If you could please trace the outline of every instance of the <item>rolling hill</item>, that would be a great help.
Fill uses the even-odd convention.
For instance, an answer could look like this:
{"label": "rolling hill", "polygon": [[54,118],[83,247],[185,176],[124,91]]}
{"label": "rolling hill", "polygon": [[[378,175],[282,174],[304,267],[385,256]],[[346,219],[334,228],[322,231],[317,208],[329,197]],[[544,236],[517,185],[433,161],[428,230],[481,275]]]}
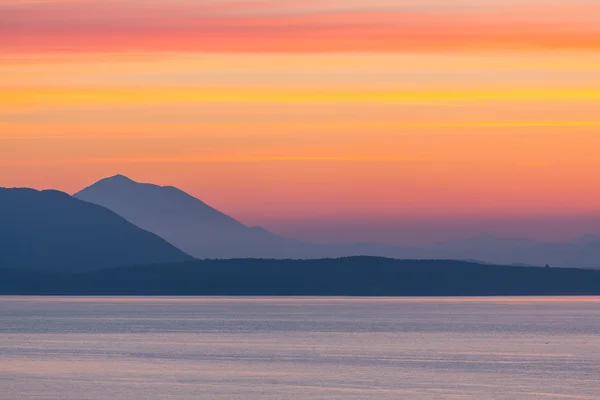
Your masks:
{"label": "rolling hill", "polygon": [[74,274],[39,274],[0,268],[0,294],[107,295],[268,295],[353,296],[478,296],[503,295],[600,295],[600,271],[576,269],[500,266],[448,260],[398,260],[374,257],[349,257],[334,259],[306,260],[260,260],[254,259],[202,260],[173,264],[124,267]]}
{"label": "rolling hill", "polygon": [[161,238],[132,224],[108,209],[76,199],[65,193],[53,190],[40,191],[21,188],[12,189],[0,188],[0,267],[18,269],[41,269],[70,272],[83,271],[129,265],[177,262],[194,259]]}

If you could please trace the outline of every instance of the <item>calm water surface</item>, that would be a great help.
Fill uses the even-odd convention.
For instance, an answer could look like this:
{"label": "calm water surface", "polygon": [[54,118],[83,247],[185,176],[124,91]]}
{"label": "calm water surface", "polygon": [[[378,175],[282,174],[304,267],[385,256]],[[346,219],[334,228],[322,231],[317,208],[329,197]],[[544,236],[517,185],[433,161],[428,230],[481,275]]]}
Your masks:
{"label": "calm water surface", "polygon": [[411,299],[311,298],[112,298],[0,297],[0,399],[47,399],[74,400],[97,399],[125,400],[134,399],[396,399],[434,400],[455,399],[600,399],[600,298],[415,298]]}

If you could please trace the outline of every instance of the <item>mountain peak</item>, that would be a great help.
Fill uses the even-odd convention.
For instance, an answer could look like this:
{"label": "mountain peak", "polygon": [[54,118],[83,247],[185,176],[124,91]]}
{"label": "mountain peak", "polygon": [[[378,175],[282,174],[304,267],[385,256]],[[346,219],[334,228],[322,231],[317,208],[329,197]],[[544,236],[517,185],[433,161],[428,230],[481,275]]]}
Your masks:
{"label": "mountain peak", "polygon": [[116,174],[116,175],[102,179],[102,181],[124,182],[131,183],[136,183],[135,181],[124,175],[120,174]]}
{"label": "mountain peak", "polygon": [[299,254],[304,248],[304,244],[280,237],[262,228],[250,228],[231,217],[217,210],[195,197],[173,186],[160,186],[149,183],[138,183],[122,175],[117,175],[98,182],[73,195],[78,199],[105,207],[145,230],[160,236],[189,254],[205,258],[240,258],[252,256],[270,257],[282,257],[288,254]]}
{"label": "mountain peak", "polygon": [[122,174],[117,174],[112,176],[100,179],[91,185],[78,192],[74,193],[73,196],[81,200],[88,201],[88,200],[82,197],[87,193],[93,192],[98,190],[105,191],[107,190],[121,193],[124,191],[128,191],[133,190],[137,187],[143,185]]}

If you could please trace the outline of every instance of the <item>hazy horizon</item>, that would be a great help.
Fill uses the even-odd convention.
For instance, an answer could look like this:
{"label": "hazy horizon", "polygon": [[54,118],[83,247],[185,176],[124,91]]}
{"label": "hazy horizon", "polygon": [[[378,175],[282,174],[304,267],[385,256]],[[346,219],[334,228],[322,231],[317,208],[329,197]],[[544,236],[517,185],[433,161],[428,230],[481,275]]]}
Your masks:
{"label": "hazy horizon", "polygon": [[67,400],[97,399],[394,400],[597,399],[600,387],[600,279],[600,0],[0,0],[0,366],[0,395],[15,400],[41,398]]}
{"label": "hazy horizon", "polygon": [[[183,190],[230,216],[249,226],[260,226],[280,235],[318,243],[353,242],[370,242],[395,245],[416,246],[429,246],[441,242],[465,239],[484,234],[507,238],[526,238],[541,242],[561,242],[570,241],[584,235],[600,235],[600,211],[576,214],[483,216],[479,215],[416,215],[394,215],[386,217],[380,215],[355,217],[324,212],[313,216],[296,218],[264,213],[258,214],[250,210],[237,212],[232,212],[183,187],[177,187]],[[54,189],[72,194],[95,182],[91,181],[74,190],[47,186],[32,187],[39,190]],[[156,182],[136,180],[134,176],[127,176],[137,182],[156,184]],[[161,182],[160,186],[175,186],[169,183]],[[21,184],[13,187],[27,187]]]}
{"label": "hazy horizon", "polygon": [[600,162],[597,153],[600,143],[600,1],[486,0],[369,0],[302,2],[216,0],[184,1],[4,0],[0,2],[0,185],[58,189],[72,193],[103,177],[121,173],[140,181],[176,186],[249,225],[260,225],[285,235],[320,241],[359,240],[414,244],[443,240],[450,234],[464,238],[485,231],[504,236],[523,236],[544,240],[563,240],[600,231],[587,216],[600,214]]}

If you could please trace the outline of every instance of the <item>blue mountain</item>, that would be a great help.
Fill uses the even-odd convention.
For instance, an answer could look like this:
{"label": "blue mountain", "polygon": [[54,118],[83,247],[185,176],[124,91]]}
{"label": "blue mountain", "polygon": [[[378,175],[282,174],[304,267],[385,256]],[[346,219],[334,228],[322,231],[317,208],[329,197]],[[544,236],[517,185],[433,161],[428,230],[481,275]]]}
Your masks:
{"label": "blue mountain", "polygon": [[200,200],[172,186],[162,186],[146,183],[138,183],[122,175],[117,175],[99,181],[75,194],[75,198],[106,207],[125,218],[133,224],[158,235],[185,252],[199,258],[242,258],[246,257],[259,258],[301,258],[319,256],[319,245],[282,237],[258,227],[250,227],[219,211]]}
{"label": "blue mountain", "polygon": [[109,267],[187,261],[193,258],[154,234],[141,229],[108,209],[76,199],[65,193],[53,190],[40,191],[26,188],[0,188],[0,266],[15,269],[44,269],[67,272],[80,272]]}

